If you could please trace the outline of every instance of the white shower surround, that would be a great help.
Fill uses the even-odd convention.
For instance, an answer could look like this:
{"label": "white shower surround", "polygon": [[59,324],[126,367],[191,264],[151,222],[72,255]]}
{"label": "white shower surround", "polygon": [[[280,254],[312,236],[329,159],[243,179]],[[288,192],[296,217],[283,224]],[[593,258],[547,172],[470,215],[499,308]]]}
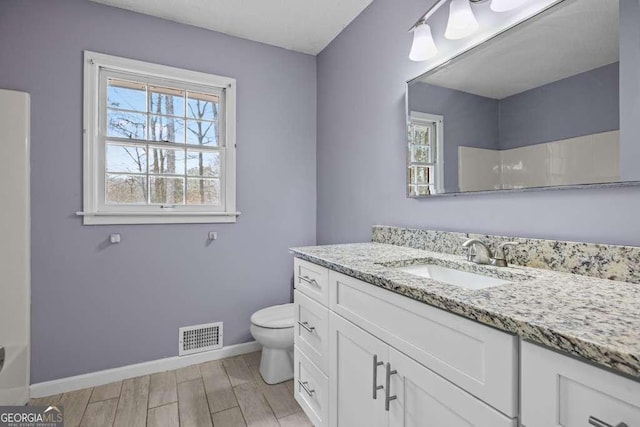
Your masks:
{"label": "white shower surround", "polygon": [[486,149],[460,146],[458,151],[459,173],[459,191],[478,191],[498,189],[509,189],[612,182],[620,181],[620,132],[616,130],[545,143],[504,150]]}
{"label": "white shower surround", "polygon": [[30,97],[27,93],[0,89],[0,126],[3,130],[2,144],[3,154],[0,158],[0,200],[11,202],[3,206],[0,224],[0,270],[2,274],[2,284],[0,288],[0,345],[5,348],[6,355],[4,367],[0,371],[0,405],[20,405],[28,402],[30,326],[30,141]]}

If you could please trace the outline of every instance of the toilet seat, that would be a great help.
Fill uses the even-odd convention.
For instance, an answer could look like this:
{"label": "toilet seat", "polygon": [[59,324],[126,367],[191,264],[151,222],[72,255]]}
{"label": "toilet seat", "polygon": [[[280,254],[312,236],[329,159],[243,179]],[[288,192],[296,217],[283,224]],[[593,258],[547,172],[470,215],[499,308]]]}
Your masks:
{"label": "toilet seat", "polygon": [[294,324],[294,312],[293,303],[288,304],[278,305],[262,309],[256,312],[251,316],[250,320],[252,324],[261,327],[271,329],[280,329],[293,328]]}

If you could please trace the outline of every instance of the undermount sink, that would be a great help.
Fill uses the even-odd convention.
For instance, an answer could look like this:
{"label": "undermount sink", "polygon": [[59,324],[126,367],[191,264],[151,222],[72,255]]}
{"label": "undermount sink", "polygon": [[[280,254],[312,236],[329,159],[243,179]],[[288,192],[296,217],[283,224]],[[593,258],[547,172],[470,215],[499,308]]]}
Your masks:
{"label": "undermount sink", "polygon": [[422,264],[393,268],[396,270],[401,271],[421,277],[428,278],[441,282],[469,289],[476,290],[503,285],[512,284],[513,282],[507,280],[470,272],[462,271],[455,269],[433,264]]}

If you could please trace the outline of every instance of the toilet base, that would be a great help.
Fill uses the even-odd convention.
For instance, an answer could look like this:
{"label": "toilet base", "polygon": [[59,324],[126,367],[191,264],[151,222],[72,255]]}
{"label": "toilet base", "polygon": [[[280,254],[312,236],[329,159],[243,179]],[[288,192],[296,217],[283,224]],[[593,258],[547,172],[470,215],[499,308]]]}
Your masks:
{"label": "toilet base", "polygon": [[275,384],[287,381],[293,378],[294,374],[293,369],[293,348],[287,349],[281,349],[265,348],[263,347],[259,370],[262,377],[267,384]]}

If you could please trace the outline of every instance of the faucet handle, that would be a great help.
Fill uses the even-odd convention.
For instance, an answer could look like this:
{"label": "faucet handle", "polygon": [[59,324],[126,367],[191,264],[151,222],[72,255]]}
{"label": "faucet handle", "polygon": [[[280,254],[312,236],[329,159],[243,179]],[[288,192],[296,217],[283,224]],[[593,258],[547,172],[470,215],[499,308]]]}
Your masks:
{"label": "faucet handle", "polygon": [[[494,260],[499,261],[495,264],[501,264],[501,266],[507,266],[506,260],[505,249],[506,247],[515,246],[519,245],[521,243],[512,241],[507,241],[509,242],[504,242],[498,245],[495,252]],[[505,262],[500,262],[503,261]]]}
{"label": "faucet handle", "polygon": [[474,261],[477,254],[477,252],[475,244],[471,244],[467,246],[466,245],[467,253],[467,260],[471,262],[473,262]]}
{"label": "faucet handle", "polygon": [[480,264],[488,264],[493,256],[490,249],[485,243],[478,239],[473,238],[469,239],[462,244],[462,247],[468,249],[467,258],[469,261]]}

